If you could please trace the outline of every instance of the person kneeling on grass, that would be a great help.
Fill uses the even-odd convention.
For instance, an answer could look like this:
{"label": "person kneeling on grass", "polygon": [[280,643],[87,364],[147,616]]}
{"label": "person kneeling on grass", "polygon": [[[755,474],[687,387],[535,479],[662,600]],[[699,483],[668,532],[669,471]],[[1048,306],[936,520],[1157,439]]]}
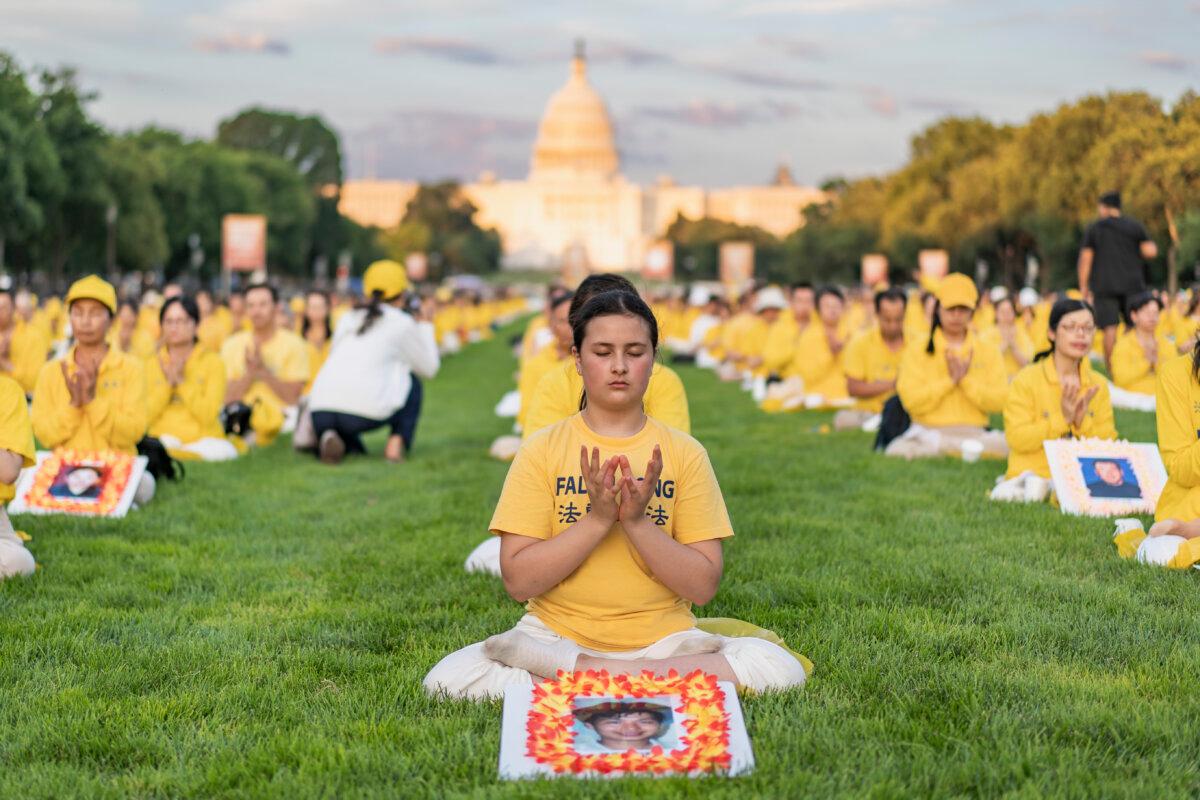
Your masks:
{"label": "person kneeling on grass", "polygon": [[29,412],[23,387],[10,377],[0,375],[0,579],[32,574],[36,568],[35,561],[12,526],[5,507],[15,496],[15,484],[22,468],[33,466],[35,462],[35,450]]}
{"label": "person kneeling on grass", "polygon": [[[801,662],[780,645],[752,637],[728,638],[697,630],[692,604],[705,604],[716,594],[723,568],[721,540],[733,535],[721,492],[704,448],[695,439],[646,415],[643,406],[659,338],[654,314],[636,294],[613,290],[590,298],[572,319],[575,363],[584,381],[583,410],[535,434],[523,445],[509,471],[490,529],[501,538],[501,568],[507,592],[528,610],[514,629],[446,656],[427,675],[423,684],[428,692],[471,698],[501,697],[507,685],[525,685],[563,670],[600,669],[619,674],[701,670],[757,691],[802,685],[807,675]],[[641,477],[632,470],[645,463]]]}
{"label": "person kneeling on grass", "polygon": [[1063,438],[1117,439],[1107,381],[1092,370],[1089,355],[1096,329],[1093,308],[1079,299],[1061,299],[1053,305],[1049,321],[1050,349],[1036,355],[1033,363],[1020,371],[1010,387],[1004,409],[1004,430],[1010,450],[1007,473],[992,491],[992,499],[1042,501],[1049,492],[1050,470],[1043,446],[1045,441]]}
{"label": "person kneeling on grass", "polygon": [[[288,408],[296,404],[310,375],[307,344],[296,333],[278,327],[278,294],[274,287],[267,284],[255,284],[246,288],[244,294],[246,313],[252,329],[234,332],[223,344],[221,356],[227,371],[225,404],[226,431],[244,436],[247,444],[263,446],[271,443],[283,428]],[[248,428],[242,418],[249,412]]]}
{"label": "person kneeling on grass", "polygon": [[[144,437],[147,427],[146,381],[143,363],[139,358],[121,352],[106,341],[117,307],[116,293],[112,285],[92,274],[77,281],[68,290],[66,302],[75,344],[64,356],[42,366],[35,388],[31,412],[33,431],[40,442],[49,448],[88,451],[114,451],[136,455],[138,442]],[[142,506],[154,496],[155,480],[148,472],[143,475],[134,499]]]}
{"label": "person kneeling on grass", "polygon": [[373,263],[364,274],[363,287],[366,300],[342,315],[336,327],[329,356],[315,380],[309,402],[319,458],[326,464],[338,464],[347,453],[366,453],[360,438],[363,433],[386,426],[390,433],[384,452],[388,462],[401,462],[412,447],[424,392],[418,376],[431,379],[438,371],[440,364],[430,304],[418,302],[411,315],[403,309],[410,304],[409,281],[402,265],[386,260]]}
{"label": "person kneeling on grass", "polygon": [[200,313],[195,301],[187,297],[175,296],[166,300],[160,311],[162,346],[155,356],[146,360],[147,376],[147,399],[150,435],[158,438],[175,458],[221,462],[238,457],[237,447],[225,437],[219,416],[226,392],[225,366],[220,357],[197,341]]}
{"label": "person kneeling on grass", "polygon": [[898,398],[913,420],[909,429],[888,444],[885,454],[909,459],[947,455],[977,458],[981,455],[1004,457],[1009,453],[1003,432],[986,430],[990,414],[1003,410],[1008,385],[1001,355],[997,348],[982,341],[969,328],[978,299],[978,292],[972,280],[963,274],[955,273],[946,277],[937,288],[932,328],[927,343],[915,342],[908,345],[901,361],[897,385]]}

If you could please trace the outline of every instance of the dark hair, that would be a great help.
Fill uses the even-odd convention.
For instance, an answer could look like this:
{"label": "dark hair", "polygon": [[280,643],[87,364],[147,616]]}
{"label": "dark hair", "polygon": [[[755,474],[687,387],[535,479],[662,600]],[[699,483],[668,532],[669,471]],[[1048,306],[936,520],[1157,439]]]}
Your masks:
{"label": "dark hair", "polygon": [[[581,352],[588,323],[599,316],[623,315],[640,317],[647,325],[653,351],[657,351],[659,335],[657,320],[650,309],[638,294],[622,290],[615,290],[593,295],[576,313],[573,300],[570,318],[573,334],[574,346],[577,352]],[[586,386],[580,398],[579,407],[580,411],[586,407]],[[580,296],[577,290],[576,299]]]}
{"label": "dark hair", "polygon": [[[200,315],[197,303],[192,297],[182,295],[178,295],[167,299],[164,303],[160,310],[159,317],[159,323],[161,328],[167,310],[173,305],[179,305],[197,326],[200,322]],[[198,336],[193,335],[193,343],[199,342]]]}
{"label": "dark hair", "polygon": [[[1092,314],[1094,323],[1095,313],[1091,305],[1082,300],[1070,298],[1064,298],[1056,301],[1052,307],[1049,318],[1048,331],[1054,332],[1063,318],[1067,315],[1078,311],[1085,310]],[[1055,351],[1055,341],[1051,339],[1049,348],[1036,354],[1033,361],[1038,362],[1050,356]]]}
{"label": "dark hair", "polygon": [[1017,307],[1014,298],[1010,295],[1006,295],[993,303],[993,308],[998,308],[1001,304],[1005,303],[1009,304],[1014,314],[1014,316],[1017,315]]}
{"label": "dark hair", "polygon": [[238,292],[245,297],[252,291],[262,289],[269,291],[273,303],[277,303],[279,300],[278,290],[272,285],[265,282],[256,282],[248,285],[243,289]]}
{"label": "dark hair", "polygon": [[1104,193],[1100,196],[1098,201],[1100,205],[1106,206],[1114,209],[1121,210],[1121,197],[1119,192],[1115,191],[1109,191]]}
{"label": "dark hair", "polygon": [[935,333],[941,327],[939,314],[941,307],[940,300],[935,300],[935,304],[933,308],[929,337],[926,349],[926,353],[932,355],[935,351]]}
{"label": "dark hair", "polygon": [[874,305],[876,313],[880,313],[883,301],[899,301],[903,306],[907,307],[907,294],[901,289],[897,287],[888,287],[890,288],[876,292],[874,296]]}
{"label": "dark hair", "polygon": [[1124,318],[1126,325],[1131,329],[1133,326],[1132,314],[1152,302],[1158,305],[1160,311],[1163,306],[1156,294],[1152,291],[1147,290],[1139,293],[1131,297],[1127,302],[1124,311]]}
{"label": "dark hair", "polygon": [[799,290],[807,290],[815,293],[816,291],[812,283],[805,281],[797,281],[789,285],[789,295],[794,295],[795,292]]}
{"label": "dark hair", "polygon": [[172,305],[180,305],[188,316],[192,319],[194,323],[199,324],[200,318],[198,307],[195,301],[192,297],[182,295],[178,295],[167,299],[164,303],[160,310],[159,317],[160,327],[165,317],[165,314]]}
{"label": "dark hair", "polygon": [[845,296],[841,290],[834,286],[825,286],[816,292],[815,298],[815,302],[818,306],[823,297],[831,295],[837,297],[844,305],[845,301]]}
{"label": "dark hair", "polygon": [[552,311],[565,302],[573,301],[575,294],[568,290],[563,290],[551,296],[548,303],[547,310]]}
{"label": "dark hair", "polygon": [[[332,309],[332,303],[329,295],[325,292],[318,289],[311,289],[306,293],[306,297],[314,295],[321,296],[326,301],[327,311],[324,321],[325,337],[327,341],[332,338],[332,329],[331,325]],[[311,323],[306,313],[302,313],[301,334],[306,340],[309,331],[311,327]]]}
{"label": "dark hair", "polygon": [[638,296],[637,289],[628,279],[621,275],[612,273],[597,273],[584,279],[575,290],[569,312],[569,318],[573,327],[575,318],[582,308],[591,298],[600,294],[615,291],[621,291]]}

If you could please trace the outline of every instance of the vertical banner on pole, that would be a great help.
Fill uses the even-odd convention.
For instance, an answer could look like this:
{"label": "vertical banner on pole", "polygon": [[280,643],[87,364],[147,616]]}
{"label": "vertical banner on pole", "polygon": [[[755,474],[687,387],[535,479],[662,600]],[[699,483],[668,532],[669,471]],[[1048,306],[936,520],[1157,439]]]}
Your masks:
{"label": "vertical banner on pole", "polygon": [[871,288],[887,282],[889,265],[887,255],[869,252],[861,257],[861,281],[864,286]]}
{"label": "vertical banner on pole", "polygon": [[248,272],[262,271],[265,275],[266,266],[267,232],[267,219],[264,215],[228,214],[222,217],[221,260],[226,292],[230,289],[230,276],[233,271]]}
{"label": "vertical banner on pole", "polygon": [[949,262],[948,251],[941,249],[925,249],[918,252],[919,277],[925,281],[940,281],[949,273]]}
{"label": "vertical banner on pole", "polygon": [[754,272],[754,246],[752,242],[738,241],[721,242],[719,249],[719,274],[721,282],[728,285],[741,286],[753,280]]}
{"label": "vertical banner on pole", "polygon": [[408,278],[414,282],[424,281],[428,275],[428,258],[425,252],[414,252],[408,254],[405,258],[405,267]]}
{"label": "vertical banner on pole", "polygon": [[647,252],[642,271],[642,277],[646,280],[668,282],[673,279],[674,269],[674,243],[667,240],[659,240],[652,245]]}

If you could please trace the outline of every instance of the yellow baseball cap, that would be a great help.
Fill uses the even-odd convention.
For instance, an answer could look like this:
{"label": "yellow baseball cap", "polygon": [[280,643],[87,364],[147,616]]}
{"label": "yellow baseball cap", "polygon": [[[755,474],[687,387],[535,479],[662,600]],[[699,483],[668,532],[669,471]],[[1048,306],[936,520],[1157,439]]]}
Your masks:
{"label": "yellow baseball cap", "polygon": [[70,287],[64,302],[69,308],[74,301],[82,299],[91,299],[101,303],[115,316],[117,308],[117,299],[114,287],[108,282],[96,275],[89,275],[74,282]]}
{"label": "yellow baseball cap", "polygon": [[978,291],[973,281],[963,273],[952,273],[943,278],[935,292],[937,298],[942,308],[967,307],[974,309],[977,305],[979,297]]}
{"label": "yellow baseball cap", "polygon": [[408,290],[410,286],[405,267],[399,263],[393,260],[384,259],[373,262],[365,271],[363,279],[363,292],[369,298],[378,290],[384,300],[389,300],[398,296]]}

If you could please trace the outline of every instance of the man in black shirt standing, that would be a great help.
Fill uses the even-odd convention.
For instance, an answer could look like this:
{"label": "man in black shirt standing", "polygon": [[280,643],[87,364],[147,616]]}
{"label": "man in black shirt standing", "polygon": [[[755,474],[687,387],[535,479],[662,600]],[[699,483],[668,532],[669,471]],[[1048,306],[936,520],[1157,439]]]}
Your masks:
{"label": "man in black shirt standing", "polygon": [[1077,265],[1080,290],[1094,307],[1097,326],[1103,330],[1105,364],[1111,373],[1110,362],[1118,325],[1124,316],[1128,298],[1146,290],[1144,262],[1157,257],[1157,248],[1140,222],[1121,215],[1121,197],[1116,191],[1103,194],[1099,199],[1099,218],[1086,228]]}

